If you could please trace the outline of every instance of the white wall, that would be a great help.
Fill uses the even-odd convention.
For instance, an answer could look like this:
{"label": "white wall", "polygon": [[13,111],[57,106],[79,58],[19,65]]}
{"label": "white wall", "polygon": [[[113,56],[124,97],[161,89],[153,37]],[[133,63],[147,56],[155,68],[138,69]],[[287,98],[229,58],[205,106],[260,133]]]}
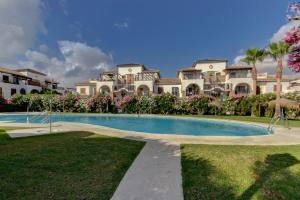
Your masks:
{"label": "white wall", "polygon": [[[85,85],[87,86],[76,86],[76,92],[81,95],[86,95],[91,96],[95,94],[96,88],[95,86]],[[84,88],[86,92],[85,94],[81,94],[80,91],[83,87]]]}
{"label": "white wall", "polygon": [[38,74],[27,71],[21,71],[23,72],[19,72],[35,80],[37,80],[41,82],[43,84],[45,84],[45,81],[47,77],[43,75]]}
{"label": "white wall", "polygon": [[162,87],[163,88],[163,92],[165,93],[169,93],[172,94],[172,87],[178,87],[179,89],[179,97],[182,97],[182,94],[181,89],[182,91],[181,85],[154,85],[154,93],[156,93],[157,95],[158,91],[158,87]]}
{"label": "white wall", "polygon": [[145,85],[149,88],[150,92],[153,92],[153,83],[154,85],[153,81],[135,81],[134,83],[136,92],[137,91],[138,87],[142,85]]}
{"label": "white wall", "polygon": [[20,90],[23,88],[25,89],[26,93],[27,94],[31,93],[32,90],[36,90],[40,92],[41,91],[41,87],[33,86],[29,85],[25,85],[25,84],[20,82],[20,84],[12,84],[8,83],[0,82],[0,86],[2,89],[2,94],[5,99],[7,99],[11,98],[11,89],[16,89],[16,93],[19,94],[20,94]]}
{"label": "white wall", "polygon": [[[258,85],[260,85],[261,89],[261,92],[262,94],[266,93],[270,93],[274,92],[274,85],[276,85],[276,82],[274,81],[271,81],[267,82],[259,82]],[[285,93],[290,92],[289,88],[290,84],[288,81],[283,81],[285,82],[281,82],[282,86],[282,92]]]}
{"label": "white wall", "polygon": [[202,72],[215,71],[220,72],[222,76],[223,75],[225,74],[223,70],[226,68],[227,63],[225,62],[217,62],[213,63],[200,63],[196,64],[195,68],[198,69],[202,70]]}
{"label": "white wall", "polygon": [[96,84],[96,92],[99,93],[101,92],[100,89],[102,86],[108,86],[110,89],[111,94],[113,90],[114,82],[112,81],[98,81]]}
{"label": "white wall", "polygon": [[118,67],[118,72],[120,75],[133,74],[141,73],[143,69],[143,67],[141,66],[129,66],[127,67]]}
{"label": "white wall", "polygon": [[253,82],[252,78],[231,78],[229,79],[228,79],[226,83],[231,83],[232,85],[232,90],[235,90],[235,88],[238,84],[245,83],[249,85],[251,90],[250,92],[252,92],[253,88]]}
{"label": "white wall", "polygon": [[199,86],[200,91],[203,91],[204,85],[204,79],[196,79],[186,80],[182,79],[181,82],[181,88],[182,94],[185,94],[186,88],[188,86],[191,84],[195,84]]}

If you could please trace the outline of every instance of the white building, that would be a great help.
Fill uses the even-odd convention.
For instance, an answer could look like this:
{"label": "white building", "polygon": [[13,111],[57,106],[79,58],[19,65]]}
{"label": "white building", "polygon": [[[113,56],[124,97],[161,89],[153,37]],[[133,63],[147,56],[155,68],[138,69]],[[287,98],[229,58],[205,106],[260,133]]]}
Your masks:
{"label": "white building", "polygon": [[13,70],[8,68],[0,67],[0,97],[2,97],[6,99],[8,99],[14,94],[22,94],[35,93],[39,92],[43,89],[52,89],[56,90],[57,88],[58,82],[50,80],[46,75],[42,73],[32,69],[23,69]]}
{"label": "white building", "polygon": [[[247,95],[251,93],[253,89],[252,68],[251,66],[229,66],[227,60],[217,59],[207,59],[205,60],[198,60],[190,67],[183,68],[177,71],[177,77],[171,78],[161,78],[159,70],[150,69],[141,64],[127,64],[117,65],[114,70],[101,73],[99,79],[81,82],[76,84],[76,90],[80,95],[87,96],[99,93],[105,93],[110,95],[114,98],[119,99],[126,95],[137,94],[135,95],[151,94],[155,95],[165,93],[169,93],[176,96],[181,97],[203,94],[215,96],[225,96],[231,94]],[[270,76],[266,74],[259,74],[257,82],[257,93],[267,93],[274,92],[276,88],[276,81],[274,76]],[[299,91],[299,83],[295,79],[287,77],[283,77],[282,84],[282,91],[283,93],[295,91]]]}

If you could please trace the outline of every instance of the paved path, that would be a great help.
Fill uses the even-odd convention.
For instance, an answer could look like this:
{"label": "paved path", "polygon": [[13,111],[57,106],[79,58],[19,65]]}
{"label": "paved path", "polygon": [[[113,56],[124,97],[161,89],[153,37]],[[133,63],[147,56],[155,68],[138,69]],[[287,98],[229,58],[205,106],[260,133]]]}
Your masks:
{"label": "paved path", "polygon": [[138,156],[125,175],[113,196],[111,200],[183,200],[183,193],[182,189],[180,151],[179,145],[165,143],[158,141],[149,141]]}

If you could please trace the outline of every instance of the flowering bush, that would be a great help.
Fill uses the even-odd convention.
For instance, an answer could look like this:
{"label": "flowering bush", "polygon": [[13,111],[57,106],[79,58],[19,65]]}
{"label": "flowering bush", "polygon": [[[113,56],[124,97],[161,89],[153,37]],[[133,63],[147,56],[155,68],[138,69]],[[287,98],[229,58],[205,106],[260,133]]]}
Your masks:
{"label": "flowering bush", "polygon": [[146,95],[148,96],[141,96],[137,104],[138,112],[141,113],[146,114],[144,113],[151,114],[155,107],[155,105],[156,105],[154,100],[153,97]]}
{"label": "flowering bush", "polygon": [[205,96],[196,95],[188,98],[188,106],[190,113],[195,114],[207,114],[209,110],[208,104],[209,102],[209,97]]}
{"label": "flowering bush", "polygon": [[[165,94],[157,96],[142,96],[138,98],[135,96],[126,96],[122,99],[114,103],[112,101],[111,96],[99,95],[84,98],[71,94],[66,94],[65,96],[44,94],[31,94],[23,95],[17,94],[10,99],[11,103],[11,107],[10,111],[26,111],[28,107],[30,111],[41,111],[50,110],[50,101],[52,104],[52,111],[81,112],[116,112],[115,107],[119,109],[119,112],[127,113],[170,114],[215,114],[215,109],[208,105],[212,99],[207,96],[200,95],[184,98],[177,98],[170,94]],[[269,106],[268,102],[275,99],[275,94],[271,93],[269,94],[265,94],[253,96],[232,96],[227,98],[220,103],[222,107],[217,110],[222,110],[222,114],[231,115],[237,114],[240,115],[251,115],[272,117],[274,112],[274,106]],[[299,93],[288,93],[282,97],[298,101],[300,104],[300,97]],[[287,114],[292,117],[300,114],[300,109],[284,109]],[[3,104],[0,109],[3,110]]]}
{"label": "flowering bush", "polygon": [[62,100],[63,106],[63,111],[69,112],[73,112],[76,111],[76,107],[73,105],[76,105],[77,101],[79,101],[80,98],[78,96],[71,93],[67,93],[69,94],[66,94]]}
{"label": "flowering bush", "polygon": [[155,109],[154,107],[153,113],[160,114],[170,114],[174,112],[174,105],[176,101],[176,97],[168,93],[166,94],[165,94],[157,96],[154,97],[155,105]]}

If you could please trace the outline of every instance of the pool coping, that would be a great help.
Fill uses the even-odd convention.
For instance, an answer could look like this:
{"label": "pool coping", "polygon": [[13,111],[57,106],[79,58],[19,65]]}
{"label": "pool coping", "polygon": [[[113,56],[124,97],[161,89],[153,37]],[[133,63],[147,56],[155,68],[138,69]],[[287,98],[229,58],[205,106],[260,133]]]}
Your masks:
{"label": "pool coping", "polygon": [[[243,136],[203,136],[185,135],[163,134],[157,134],[124,130],[117,129],[103,126],[74,122],[55,122],[53,128],[59,127],[56,132],[75,131],[90,131],[98,134],[129,139],[146,141],[153,140],[161,140],[165,142],[185,144],[227,144],[234,145],[232,144],[243,145],[283,145],[300,144],[300,128],[291,127],[291,129],[275,126],[274,129],[274,133],[269,135]],[[17,136],[17,137],[49,134],[49,125],[33,124],[5,122],[0,122],[0,126],[10,126],[25,127],[26,131],[20,129],[8,132],[12,137]],[[266,127],[269,125],[262,123],[257,123],[223,119],[208,119],[210,120],[223,121],[244,124],[256,125],[262,127]],[[186,119],[188,118],[177,116],[167,116],[165,117],[172,118]],[[148,115],[142,115],[146,117],[160,117],[164,118],[165,116]],[[206,120],[202,118],[190,117],[187,119],[199,120]],[[137,116],[139,115],[134,115],[122,114],[122,116]],[[105,114],[105,116],[111,115],[114,116],[114,114]],[[19,115],[22,113],[13,113]],[[86,114],[90,116],[92,114]],[[93,115],[99,115],[98,113]]]}

